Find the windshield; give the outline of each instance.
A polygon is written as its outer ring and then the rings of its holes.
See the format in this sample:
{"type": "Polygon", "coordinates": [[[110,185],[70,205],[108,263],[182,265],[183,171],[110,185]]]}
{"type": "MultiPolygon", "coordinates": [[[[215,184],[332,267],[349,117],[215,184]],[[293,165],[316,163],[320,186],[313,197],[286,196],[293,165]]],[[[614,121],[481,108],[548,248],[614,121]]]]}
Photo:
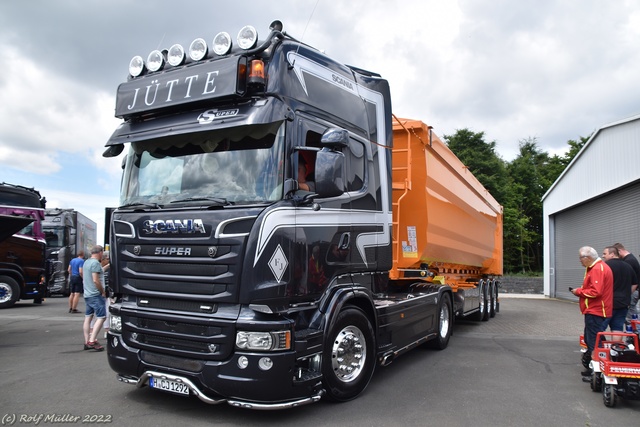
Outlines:
{"type": "Polygon", "coordinates": [[[50,227],[44,226],[43,229],[45,236],[46,242],[48,247],[53,248],[59,248],[64,246],[64,227],[50,227]]]}
{"type": "Polygon", "coordinates": [[[170,203],[208,202],[215,204],[267,202],[282,199],[284,146],[284,123],[271,123],[207,132],[200,132],[132,143],[126,162],[121,193],[121,205],[146,204],[164,205],[170,203]]]}

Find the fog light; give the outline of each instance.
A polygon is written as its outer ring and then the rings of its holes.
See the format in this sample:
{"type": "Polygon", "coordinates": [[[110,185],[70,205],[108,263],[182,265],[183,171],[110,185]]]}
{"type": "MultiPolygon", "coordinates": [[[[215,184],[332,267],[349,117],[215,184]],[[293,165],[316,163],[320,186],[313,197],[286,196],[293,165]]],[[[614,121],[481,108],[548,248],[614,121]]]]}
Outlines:
{"type": "Polygon", "coordinates": [[[268,357],[263,357],[259,359],[258,365],[261,370],[265,371],[270,370],[273,366],[273,360],[268,357]]]}
{"type": "Polygon", "coordinates": [[[220,32],[214,37],[213,42],[213,50],[216,54],[221,56],[227,54],[231,50],[232,44],[231,36],[226,32],[220,32]]]}
{"type": "Polygon", "coordinates": [[[198,61],[202,59],[207,56],[208,48],[206,42],[201,38],[196,38],[191,44],[189,48],[189,54],[190,58],[194,61],[198,61]]]}
{"type": "Polygon", "coordinates": [[[134,56],[131,60],[129,66],[129,72],[132,77],[138,77],[143,72],[144,68],[144,61],[142,57],[140,56],[134,56]]]}
{"type": "Polygon", "coordinates": [[[163,67],[164,63],[164,57],[162,53],[158,50],[153,50],[149,55],[147,61],[147,66],[150,72],[154,72],[159,70],[163,67]]]}
{"type": "Polygon", "coordinates": [[[169,64],[173,66],[177,66],[181,65],[184,61],[185,57],[185,52],[183,47],[179,44],[174,44],[169,50],[167,55],[168,59],[167,60],[169,64]]]}
{"type": "Polygon", "coordinates": [[[113,337],[112,342],[112,344],[114,348],[118,346],[119,344],[119,342],[118,337],[113,337]]]}
{"type": "Polygon", "coordinates": [[[253,48],[257,44],[258,34],[256,29],[252,26],[249,25],[242,28],[238,34],[237,38],[238,46],[243,49],[246,50],[253,48]]]}
{"type": "Polygon", "coordinates": [[[240,369],[244,369],[247,368],[249,361],[248,363],[248,358],[245,356],[240,356],[238,359],[238,366],[240,369]]]}

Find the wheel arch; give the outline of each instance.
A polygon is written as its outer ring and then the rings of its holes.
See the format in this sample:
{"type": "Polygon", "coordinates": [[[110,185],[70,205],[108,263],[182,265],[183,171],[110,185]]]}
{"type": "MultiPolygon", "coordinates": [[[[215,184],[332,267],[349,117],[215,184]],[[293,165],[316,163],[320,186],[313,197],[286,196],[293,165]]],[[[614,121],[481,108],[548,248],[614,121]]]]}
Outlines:
{"type": "Polygon", "coordinates": [[[0,268],[0,276],[5,276],[9,277],[17,282],[20,288],[21,292],[25,285],[25,281],[24,276],[21,272],[14,269],[0,268]]]}
{"type": "Polygon", "coordinates": [[[325,336],[331,330],[337,318],[337,316],[346,306],[352,306],[360,309],[369,320],[374,331],[374,340],[378,329],[378,325],[373,301],[369,292],[364,288],[356,288],[350,287],[337,289],[333,294],[320,309],[322,315],[322,326],[325,336]]]}

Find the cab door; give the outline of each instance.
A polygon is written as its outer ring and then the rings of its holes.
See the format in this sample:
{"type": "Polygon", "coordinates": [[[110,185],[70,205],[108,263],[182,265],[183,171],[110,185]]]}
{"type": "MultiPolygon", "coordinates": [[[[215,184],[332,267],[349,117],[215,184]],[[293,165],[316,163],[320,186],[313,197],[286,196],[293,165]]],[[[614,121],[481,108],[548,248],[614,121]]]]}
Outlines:
{"type": "MultiPolygon", "coordinates": [[[[342,194],[334,197],[316,197],[311,201],[298,203],[296,210],[296,234],[298,265],[305,271],[299,272],[301,289],[306,289],[309,295],[320,295],[337,276],[353,270],[353,245],[351,216],[351,194],[342,187],[342,194]]],[[[326,130],[335,126],[328,122],[308,115],[298,114],[296,124],[295,145],[292,156],[292,168],[297,172],[301,162],[306,165],[307,172],[306,181],[315,183],[315,161],[317,152],[322,149],[321,138],[326,130]]],[[[299,189],[294,196],[300,200],[310,193],[299,189]]],[[[343,171],[341,175],[345,176],[347,172],[343,171]]]]}

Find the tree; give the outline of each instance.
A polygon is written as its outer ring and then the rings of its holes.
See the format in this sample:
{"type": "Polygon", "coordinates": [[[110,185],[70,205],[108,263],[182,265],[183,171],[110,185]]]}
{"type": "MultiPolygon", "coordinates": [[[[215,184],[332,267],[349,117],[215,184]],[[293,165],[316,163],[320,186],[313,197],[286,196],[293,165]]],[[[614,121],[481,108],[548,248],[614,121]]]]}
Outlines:
{"type": "Polygon", "coordinates": [[[581,137],[578,141],[568,140],[569,150],[562,156],[551,156],[540,149],[536,138],[527,138],[519,142],[519,154],[512,162],[506,162],[496,153],[496,141],[488,143],[484,140],[484,132],[473,132],[466,128],[456,131],[455,135],[445,135],[443,138],[449,147],[503,207],[503,261],[505,273],[538,273],[542,271],[543,259],[542,249],[543,233],[542,197],[562,173],[588,141],[589,137],[581,137]]]}
{"type": "Polygon", "coordinates": [[[494,141],[487,143],[484,139],[484,132],[473,132],[466,128],[455,131],[457,132],[453,135],[444,135],[443,138],[447,145],[491,194],[500,204],[503,204],[506,196],[507,186],[507,174],[505,168],[505,163],[495,151],[496,142],[494,141]]]}

